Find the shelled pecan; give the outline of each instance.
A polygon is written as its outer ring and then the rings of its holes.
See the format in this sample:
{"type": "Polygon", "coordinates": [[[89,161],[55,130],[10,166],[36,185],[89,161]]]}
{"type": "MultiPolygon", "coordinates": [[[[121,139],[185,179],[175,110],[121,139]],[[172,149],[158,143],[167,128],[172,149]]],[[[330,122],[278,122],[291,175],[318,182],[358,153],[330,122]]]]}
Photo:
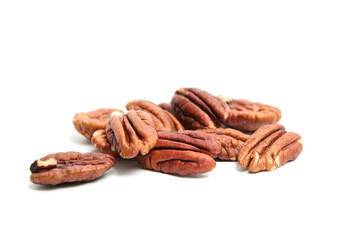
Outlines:
{"type": "Polygon", "coordinates": [[[260,103],[255,102],[251,102],[247,100],[239,99],[222,98],[229,106],[227,118],[221,120],[226,125],[233,128],[249,131],[253,131],[264,125],[271,124],[275,123],[279,121],[281,117],[281,112],[278,108],[260,103]]]}
{"type": "Polygon", "coordinates": [[[105,129],[106,136],[108,141],[113,148],[113,150],[118,153],[121,157],[126,158],[131,158],[135,157],[139,153],[143,155],[148,153],[155,145],[158,139],[158,134],[155,128],[155,125],[150,115],[144,111],[140,110],[129,110],[125,115],[121,116],[115,115],[110,118],[110,120],[105,129]]]}
{"type": "Polygon", "coordinates": [[[188,130],[186,131],[170,133],[159,132],[159,138],[154,148],[146,155],[138,155],[136,159],[140,165],[147,169],[151,169],[157,171],[182,175],[189,175],[200,174],[208,172],[215,168],[216,163],[212,156],[217,156],[221,150],[221,146],[214,136],[198,131],[192,131],[188,130]]]}
{"type": "Polygon", "coordinates": [[[220,119],[223,119],[227,117],[228,105],[224,102],[218,98],[212,95],[205,91],[195,88],[181,88],[176,91],[172,99],[170,104],[173,112],[186,129],[216,128],[222,126],[220,119]]]}
{"type": "Polygon", "coordinates": [[[33,162],[30,167],[31,174],[30,181],[36,184],[55,185],[67,182],[72,182],[89,181],[97,178],[101,176],[115,164],[115,159],[112,155],[100,153],[86,153],[82,154],[78,152],[59,152],[61,153],[50,154],[40,159],[33,162]]]}
{"type": "Polygon", "coordinates": [[[115,147],[111,146],[107,138],[106,132],[104,129],[100,129],[93,133],[91,140],[91,143],[95,146],[97,150],[103,153],[110,154],[116,157],[120,156],[119,155],[118,151],[117,153],[115,147]]]}
{"type": "Polygon", "coordinates": [[[141,110],[147,112],[151,116],[154,123],[157,131],[167,132],[182,131],[184,130],[184,128],[180,122],[169,112],[163,109],[158,105],[146,100],[134,100],[129,102],[126,106],[127,110],[141,110]]]}
{"type": "Polygon", "coordinates": [[[123,115],[123,111],[116,109],[101,108],[93,111],[87,112],[86,113],[82,112],[75,114],[75,115],[73,119],[73,124],[76,130],[82,135],[89,139],[91,139],[92,136],[94,132],[100,129],[105,129],[106,125],[109,120],[111,116],[111,114],[122,115],[123,115]]]}
{"type": "Polygon", "coordinates": [[[297,134],[293,132],[286,132],[284,126],[277,124],[273,124],[269,125],[266,125],[256,130],[245,143],[239,152],[237,159],[241,167],[246,168],[248,167],[250,172],[258,172],[264,170],[270,171],[279,167],[292,160],[296,159],[302,151],[303,146],[301,137],[297,134]]]}
{"type": "Polygon", "coordinates": [[[229,160],[236,161],[237,154],[244,144],[244,143],[250,136],[238,130],[229,128],[218,128],[214,129],[199,129],[196,131],[201,131],[210,134],[214,135],[217,140],[218,140],[222,147],[222,149],[220,153],[216,156],[215,157],[221,160],[229,160]]]}

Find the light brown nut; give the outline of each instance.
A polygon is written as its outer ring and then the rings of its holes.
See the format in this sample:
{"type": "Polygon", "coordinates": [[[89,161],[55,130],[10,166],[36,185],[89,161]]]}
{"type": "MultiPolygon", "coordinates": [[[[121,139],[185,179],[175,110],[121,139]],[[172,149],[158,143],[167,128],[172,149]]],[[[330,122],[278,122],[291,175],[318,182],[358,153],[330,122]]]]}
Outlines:
{"type": "Polygon", "coordinates": [[[129,102],[126,106],[127,110],[141,110],[147,112],[151,116],[154,123],[157,131],[166,132],[182,131],[184,129],[180,122],[169,112],[163,109],[158,105],[146,100],[134,100],[129,102]]]}
{"type": "Polygon", "coordinates": [[[76,114],[73,119],[73,124],[77,131],[84,136],[89,139],[91,139],[92,134],[96,131],[100,129],[105,129],[106,125],[109,120],[111,116],[111,114],[122,115],[123,115],[123,111],[122,111],[118,109],[112,109],[102,108],[93,111],[87,112],[86,113],[82,112],[76,114]]]}
{"type": "Polygon", "coordinates": [[[229,107],[227,111],[227,117],[221,120],[224,124],[230,127],[242,130],[253,131],[264,125],[271,124],[278,122],[281,118],[281,111],[277,108],[272,106],[240,99],[227,99],[225,100],[229,107]]]}
{"type": "Polygon", "coordinates": [[[286,132],[284,126],[277,124],[272,124],[261,127],[257,130],[254,133],[245,143],[239,152],[237,159],[241,167],[246,168],[248,167],[250,172],[257,172],[265,170],[268,171],[275,169],[283,165],[289,161],[294,160],[299,156],[303,148],[302,139],[298,134],[291,132],[286,132]]]}
{"type": "Polygon", "coordinates": [[[221,144],[222,148],[221,152],[215,157],[219,159],[220,160],[227,160],[236,161],[237,156],[239,151],[242,147],[244,143],[250,136],[238,130],[229,128],[217,128],[215,129],[199,129],[196,131],[201,131],[210,134],[214,135],[219,142],[221,144]]]}
{"type": "Polygon", "coordinates": [[[98,130],[92,135],[91,142],[96,148],[99,151],[103,153],[110,154],[116,157],[120,156],[119,155],[119,154],[115,149],[109,142],[107,138],[106,131],[103,129],[99,129],[101,130],[98,130]]]}
{"type": "Polygon", "coordinates": [[[101,176],[115,164],[115,159],[112,155],[100,153],[86,153],[82,154],[78,152],[59,152],[61,153],[50,154],[38,160],[36,160],[31,164],[30,169],[32,173],[30,177],[31,182],[36,184],[55,185],[67,182],[81,182],[93,180],[101,176]]]}
{"type": "Polygon", "coordinates": [[[143,156],[139,154],[136,158],[139,164],[148,169],[169,173],[182,175],[199,174],[205,173],[211,171],[216,165],[216,163],[212,156],[217,156],[221,150],[221,146],[214,136],[203,132],[186,130],[188,131],[177,132],[171,133],[159,132],[159,138],[154,148],[147,154],[143,156]]]}
{"type": "Polygon", "coordinates": [[[125,115],[121,116],[112,116],[110,120],[108,125],[105,130],[110,145],[114,147],[116,152],[123,158],[134,158],[139,153],[143,155],[148,153],[155,145],[158,139],[158,134],[155,128],[154,122],[149,114],[141,110],[129,110],[125,115]]]}
{"type": "Polygon", "coordinates": [[[195,88],[181,88],[176,91],[174,95],[170,104],[172,111],[177,119],[181,122],[186,129],[216,128],[222,126],[222,122],[218,119],[223,119],[227,117],[227,111],[228,107],[227,104],[218,98],[202,90],[195,88]]]}

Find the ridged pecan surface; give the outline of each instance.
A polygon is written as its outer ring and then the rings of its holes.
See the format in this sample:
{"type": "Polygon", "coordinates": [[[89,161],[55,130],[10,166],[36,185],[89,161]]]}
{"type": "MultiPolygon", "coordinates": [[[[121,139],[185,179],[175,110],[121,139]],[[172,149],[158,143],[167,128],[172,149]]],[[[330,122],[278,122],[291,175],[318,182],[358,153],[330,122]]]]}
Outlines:
{"type": "Polygon", "coordinates": [[[214,135],[217,140],[218,140],[222,147],[222,149],[220,153],[216,156],[215,157],[221,160],[227,160],[236,161],[237,154],[244,144],[244,143],[249,137],[250,136],[238,130],[229,128],[217,128],[215,129],[199,129],[196,131],[201,131],[210,134],[214,135]]]}
{"type": "Polygon", "coordinates": [[[138,155],[136,159],[140,165],[141,165],[145,168],[166,173],[169,173],[183,175],[192,175],[205,173],[211,171],[216,165],[216,163],[212,156],[218,155],[221,150],[221,147],[218,141],[211,135],[197,131],[185,131],[170,133],[159,132],[159,139],[154,148],[147,155],[138,155]]]}
{"type": "Polygon", "coordinates": [[[158,105],[146,100],[134,100],[129,102],[126,106],[127,110],[141,110],[147,112],[151,116],[154,123],[157,131],[168,132],[180,131],[184,130],[184,128],[180,122],[169,112],[165,110],[158,105]]]}
{"type": "Polygon", "coordinates": [[[84,154],[77,152],[59,152],[61,153],[50,154],[40,159],[33,162],[30,167],[31,174],[30,179],[35,184],[55,185],[67,182],[72,182],[89,181],[97,178],[101,176],[115,164],[115,159],[112,155],[100,153],[84,153],[84,154]]]}
{"type": "Polygon", "coordinates": [[[186,129],[216,128],[222,126],[222,125],[219,119],[227,118],[227,111],[228,107],[227,104],[218,98],[205,91],[201,90],[197,88],[181,88],[176,91],[174,95],[170,104],[173,112],[186,129]]]}
{"type": "Polygon", "coordinates": [[[73,119],[73,124],[77,131],[84,136],[90,140],[94,132],[100,129],[105,129],[106,125],[109,120],[111,116],[111,114],[123,115],[123,111],[116,109],[101,108],[93,111],[87,112],[86,113],[82,112],[76,114],[73,119]]]}
{"type": "Polygon", "coordinates": [[[253,135],[251,135],[239,152],[237,159],[241,167],[248,168],[250,172],[258,172],[264,170],[270,171],[279,167],[292,160],[296,159],[302,151],[303,148],[302,139],[299,135],[293,132],[286,132],[284,126],[277,124],[273,124],[269,125],[266,125],[257,129],[253,135]]]}
{"type": "Polygon", "coordinates": [[[126,158],[134,158],[139,153],[143,155],[148,153],[155,145],[158,139],[158,134],[151,116],[144,111],[140,110],[129,110],[125,115],[121,116],[112,116],[105,130],[108,141],[110,144],[121,157],[126,158]]]}

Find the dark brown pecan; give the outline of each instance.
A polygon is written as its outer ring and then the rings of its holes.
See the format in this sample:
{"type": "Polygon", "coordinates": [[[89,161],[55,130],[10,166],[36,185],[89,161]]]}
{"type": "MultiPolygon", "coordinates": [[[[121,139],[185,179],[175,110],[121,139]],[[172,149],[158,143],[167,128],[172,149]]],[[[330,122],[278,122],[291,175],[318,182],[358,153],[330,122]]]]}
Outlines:
{"type": "Polygon", "coordinates": [[[216,165],[216,163],[212,156],[218,155],[221,150],[221,147],[219,143],[212,135],[197,131],[184,131],[182,132],[177,132],[171,133],[159,132],[159,138],[155,148],[150,151],[146,156],[138,155],[136,158],[139,164],[145,168],[163,172],[184,175],[202,174],[211,171],[216,165]]]}
{"type": "Polygon", "coordinates": [[[301,152],[303,147],[302,143],[302,139],[298,134],[291,132],[286,132],[284,126],[277,124],[273,124],[269,125],[266,125],[256,130],[245,143],[239,152],[237,159],[241,167],[246,168],[248,167],[250,172],[258,172],[264,170],[270,171],[283,165],[289,161],[294,160],[298,157],[301,152]]]}
{"type": "Polygon", "coordinates": [[[228,99],[221,98],[228,104],[229,108],[227,112],[228,114],[226,118],[222,119],[222,122],[226,125],[233,128],[249,131],[253,131],[264,125],[271,124],[275,123],[279,121],[281,117],[281,112],[278,108],[260,103],[252,102],[246,100],[238,99],[228,99]]]}
{"type": "Polygon", "coordinates": [[[222,126],[221,121],[218,119],[223,119],[227,117],[227,112],[228,108],[227,104],[218,98],[206,92],[196,88],[181,88],[176,91],[174,95],[170,104],[173,112],[186,129],[216,128],[222,126]]]}
{"type": "Polygon", "coordinates": [[[238,130],[229,128],[217,128],[215,129],[199,129],[196,131],[201,131],[210,134],[214,135],[221,145],[222,147],[221,152],[215,157],[221,160],[229,160],[236,161],[237,154],[244,144],[244,143],[249,137],[250,136],[238,130]]]}
{"type": "Polygon", "coordinates": [[[108,141],[106,133],[104,129],[100,129],[93,133],[91,140],[91,142],[96,148],[98,150],[103,153],[110,154],[116,157],[120,155],[119,154],[115,149],[108,141]]]}
{"type": "Polygon", "coordinates": [[[184,129],[180,122],[169,112],[163,109],[158,105],[146,100],[133,100],[126,105],[127,110],[141,110],[147,112],[151,116],[154,123],[157,131],[168,132],[180,131],[184,130],[184,129]]]}
{"type": "Polygon", "coordinates": [[[86,113],[82,112],[76,114],[73,119],[73,124],[77,131],[84,136],[89,139],[91,138],[92,134],[96,131],[100,129],[105,129],[106,125],[109,120],[111,116],[111,114],[123,115],[123,111],[122,111],[118,109],[113,109],[101,108],[103,109],[98,109],[93,111],[87,112],[86,113]]]}
{"type": "Polygon", "coordinates": [[[116,152],[123,158],[132,158],[136,156],[139,152],[143,155],[148,153],[155,145],[158,139],[158,134],[151,116],[147,113],[141,110],[129,110],[125,115],[121,116],[112,116],[105,130],[110,145],[114,147],[116,152]]]}
{"type": "Polygon", "coordinates": [[[112,155],[100,153],[86,153],[82,154],[78,152],[62,152],[60,153],[50,154],[40,159],[33,162],[30,167],[31,174],[30,181],[36,184],[55,185],[67,182],[72,182],[89,181],[97,178],[101,176],[115,164],[115,159],[112,155]]]}

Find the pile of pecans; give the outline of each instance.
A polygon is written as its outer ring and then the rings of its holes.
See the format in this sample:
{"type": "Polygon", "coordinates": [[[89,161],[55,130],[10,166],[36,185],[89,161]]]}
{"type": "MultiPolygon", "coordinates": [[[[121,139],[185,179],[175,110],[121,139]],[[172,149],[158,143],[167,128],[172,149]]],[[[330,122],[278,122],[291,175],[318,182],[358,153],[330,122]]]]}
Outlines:
{"type": "Polygon", "coordinates": [[[127,112],[117,109],[99,109],[85,113],[77,113],[73,119],[73,123],[77,131],[85,137],[89,139],[99,152],[89,153],[68,152],[51,154],[33,162],[30,168],[32,174],[30,179],[33,183],[53,185],[69,182],[87,181],[98,178],[115,165],[116,159],[134,159],[144,168],[166,173],[182,175],[190,175],[207,173],[215,168],[217,161],[237,161],[242,168],[248,168],[250,172],[268,171],[273,170],[298,157],[302,150],[302,138],[294,132],[286,132],[284,126],[277,124],[281,117],[281,111],[275,107],[259,103],[213,95],[197,88],[181,88],[176,91],[170,103],[163,103],[158,105],[146,100],[137,100],[129,102],[126,106],[127,112]]]}

